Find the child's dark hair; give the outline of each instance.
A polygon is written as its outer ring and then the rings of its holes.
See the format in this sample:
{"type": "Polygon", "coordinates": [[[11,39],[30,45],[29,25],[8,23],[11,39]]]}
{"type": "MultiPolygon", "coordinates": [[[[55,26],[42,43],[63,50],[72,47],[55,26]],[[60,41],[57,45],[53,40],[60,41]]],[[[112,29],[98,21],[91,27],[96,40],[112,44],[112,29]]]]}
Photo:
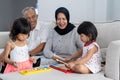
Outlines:
{"type": "Polygon", "coordinates": [[[84,22],[80,24],[77,30],[78,34],[84,34],[89,37],[90,37],[91,42],[92,41],[97,39],[96,38],[98,34],[97,30],[95,26],[92,22],[86,21],[84,21],[84,22]]]}
{"type": "Polygon", "coordinates": [[[15,41],[17,37],[18,34],[20,33],[25,34],[29,34],[31,30],[31,27],[29,23],[25,18],[21,17],[21,18],[16,19],[13,23],[9,37],[13,40],[15,41]]]}

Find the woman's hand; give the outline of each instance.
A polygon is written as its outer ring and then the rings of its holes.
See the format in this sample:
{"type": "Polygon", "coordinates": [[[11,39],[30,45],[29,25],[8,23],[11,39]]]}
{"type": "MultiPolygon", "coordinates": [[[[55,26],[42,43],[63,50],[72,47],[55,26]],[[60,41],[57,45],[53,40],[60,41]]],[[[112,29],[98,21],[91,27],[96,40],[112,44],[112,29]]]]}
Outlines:
{"type": "Polygon", "coordinates": [[[64,58],[64,62],[68,62],[72,60],[71,59],[69,56],[68,58],[64,58]]]}

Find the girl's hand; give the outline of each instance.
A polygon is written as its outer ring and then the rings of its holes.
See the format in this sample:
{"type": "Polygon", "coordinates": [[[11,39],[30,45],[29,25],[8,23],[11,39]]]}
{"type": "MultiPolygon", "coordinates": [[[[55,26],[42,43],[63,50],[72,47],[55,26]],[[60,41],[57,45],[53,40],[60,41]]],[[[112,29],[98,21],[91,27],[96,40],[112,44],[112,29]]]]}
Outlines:
{"type": "Polygon", "coordinates": [[[16,68],[18,68],[18,66],[17,62],[13,62],[13,66],[16,68]]]}
{"type": "Polygon", "coordinates": [[[66,68],[72,69],[75,65],[75,63],[73,62],[68,62],[70,63],[66,63],[68,64],[64,66],[68,67],[66,68]]]}
{"type": "Polygon", "coordinates": [[[37,62],[35,58],[30,58],[30,60],[31,62],[36,63],[37,62]]]}

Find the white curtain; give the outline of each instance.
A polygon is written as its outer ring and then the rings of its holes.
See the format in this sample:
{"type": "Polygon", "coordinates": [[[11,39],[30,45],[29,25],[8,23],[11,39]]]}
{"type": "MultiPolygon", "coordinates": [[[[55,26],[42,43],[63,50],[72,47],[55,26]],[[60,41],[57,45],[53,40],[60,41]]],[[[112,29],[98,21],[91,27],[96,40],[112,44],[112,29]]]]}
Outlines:
{"type": "Polygon", "coordinates": [[[116,20],[119,20],[120,18],[120,4],[119,6],[120,0],[38,0],[38,8],[39,20],[44,21],[53,21],[56,19],[54,18],[55,10],[59,7],[65,7],[69,10],[70,14],[70,21],[73,22],[79,22],[87,20],[87,21],[100,22],[108,22],[116,20]]]}

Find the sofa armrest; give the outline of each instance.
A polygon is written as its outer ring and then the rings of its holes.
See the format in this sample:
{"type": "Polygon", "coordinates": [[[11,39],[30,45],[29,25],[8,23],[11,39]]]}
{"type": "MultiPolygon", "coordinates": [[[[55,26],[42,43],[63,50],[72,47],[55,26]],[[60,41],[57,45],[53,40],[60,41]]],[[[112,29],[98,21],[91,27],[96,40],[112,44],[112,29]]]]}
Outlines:
{"type": "Polygon", "coordinates": [[[0,48],[4,48],[6,43],[9,39],[9,32],[0,32],[0,48]]]}
{"type": "Polygon", "coordinates": [[[106,60],[105,73],[106,77],[116,80],[119,80],[120,76],[119,74],[120,72],[119,73],[120,69],[120,65],[119,67],[120,63],[120,40],[116,40],[118,41],[113,41],[109,44],[106,55],[106,60]]]}

